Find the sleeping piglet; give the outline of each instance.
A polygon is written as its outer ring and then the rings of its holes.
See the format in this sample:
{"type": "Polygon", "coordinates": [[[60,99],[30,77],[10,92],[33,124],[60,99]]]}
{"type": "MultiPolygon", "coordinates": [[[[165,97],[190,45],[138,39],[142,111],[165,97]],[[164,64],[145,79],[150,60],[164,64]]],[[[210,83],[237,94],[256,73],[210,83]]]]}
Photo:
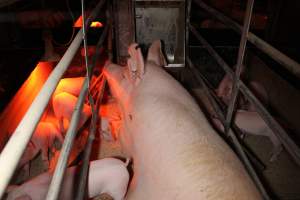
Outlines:
{"type": "MultiPolygon", "coordinates": [[[[126,192],[129,179],[129,174],[127,170],[127,164],[117,159],[113,158],[104,158],[104,159],[93,161],[90,164],[88,179],[88,197],[91,198],[95,197],[103,193],[110,195],[115,200],[122,200],[124,197],[126,192]]],[[[30,180],[19,186],[14,186],[8,191],[7,200],[14,200],[18,199],[31,200],[44,200],[46,196],[51,179],[52,174],[48,172],[40,175],[30,180]]],[[[75,179],[77,177],[78,169],[75,167],[71,167],[67,169],[61,188],[60,194],[58,199],[65,200],[70,200],[75,199],[75,196],[78,184],[75,179]]]]}
{"type": "Polygon", "coordinates": [[[149,47],[148,56],[145,62],[138,44],[131,44],[128,51],[130,56],[126,68],[115,64],[107,64],[104,71],[110,90],[117,103],[121,118],[119,132],[116,136],[120,142],[123,152],[133,159],[133,176],[126,199],[134,200],[181,199],[204,199],[208,200],[223,199],[261,199],[260,195],[239,159],[229,147],[214,130],[208,122],[205,116],[195,101],[187,91],[171,76],[161,67],[166,63],[162,53],[160,41],[156,41],[149,47]]]}
{"type": "Polygon", "coordinates": [[[44,162],[44,166],[49,167],[49,159],[48,154],[50,149],[51,150],[56,139],[62,144],[63,142],[63,137],[53,124],[49,122],[39,122],[35,131],[29,143],[24,152],[23,156],[22,156],[18,166],[21,167],[28,163],[31,160],[41,151],[42,162],[43,161],[44,162]]]}
{"type": "MultiPolygon", "coordinates": [[[[54,113],[59,122],[60,132],[65,133],[68,128],[73,112],[75,108],[76,104],[78,98],[75,96],[67,92],[62,92],[57,94],[53,97],[53,101],[52,101],[54,113]]],[[[89,105],[85,104],[84,103],[83,108],[80,117],[80,119],[77,128],[78,128],[82,127],[87,120],[91,115],[91,109],[89,105]]]]}

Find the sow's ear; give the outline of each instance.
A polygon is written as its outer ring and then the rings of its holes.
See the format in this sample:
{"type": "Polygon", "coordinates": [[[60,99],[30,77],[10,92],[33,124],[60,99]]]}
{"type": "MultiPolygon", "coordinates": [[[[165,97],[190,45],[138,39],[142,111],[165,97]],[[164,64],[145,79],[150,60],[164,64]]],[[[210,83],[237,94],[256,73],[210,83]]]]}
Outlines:
{"type": "Polygon", "coordinates": [[[149,48],[147,58],[148,63],[149,61],[153,62],[157,65],[161,67],[164,66],[168,65],[167,64],[166,60],[162,52],[161,45],[161,41],[159,40],[157,40],[153,42],[149,48]]]}
{"type": "Polygon", "coordinates": [[[143,56],[141,50],[138,45],[139,44],[134,43],[130,45],[128,51],[130,57],[127,61],[127,63],[129,71],[129,77],[131,81],[135,84],[138,84],[141,79],[142,79],[145,72],[144,70],[145,66],[144,65],[144,61],[143,56]]]}

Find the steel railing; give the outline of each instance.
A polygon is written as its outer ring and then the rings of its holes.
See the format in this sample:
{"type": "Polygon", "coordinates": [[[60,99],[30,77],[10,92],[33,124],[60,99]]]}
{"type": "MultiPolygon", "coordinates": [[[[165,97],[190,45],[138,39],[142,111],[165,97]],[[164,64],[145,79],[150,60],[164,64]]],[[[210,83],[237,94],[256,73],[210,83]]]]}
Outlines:
{"type": "MultiPolygon", "coordinates": [[[[80,46],[83,39],[83,29],[81,28],[65,53],[50,75],[19,124],[1,153],[0,158],[0,199],[1,199],[17,167],[19,161],[28,144],[35,129],[52,95],[55,90],[58,83],[69,66],[78,49],[80,46]]],[[[72,116],[71,121],[62,149],[57,166],[56,167],[53,179],[58,176],[63,175],[62,171],[65,171],[66,167],[64,164],[68,158],[69,153],[68,152],[72,145],[77,126],[77,124],[81,111],[82,106],[84,102],[85,95],[87,92],[88,79],[86,79],[84,83],[74,111],[72,116]]],[[[83,23],[86,28],[97,15],[105,3],[105,0],[100,0],[99,2],[93,10],[87,20],[83,23]]],[[[54,182],[58,185],[62,180],[54,182]]],[[[57,193],[55,188],[52,192],[57,193]]],[[[53,196],[55,198],[48,198],[51,199],[57,199],[53,196]]]]}
{"type": "MultiPolygon", "coordinates": [[[[207,85],[203,77],[198,70],[197,70],[189,57],[187,59],[187,64],[193,72],[196,78],[204,88],[205,93],[225,128],[225,134],[231,138],[236,149],[256,185],[265,199],[270,199],[267,193],[242,147],[242,146],[231,127],[232,117],[233,114],[237,96],[239,91],[257,108],[257,111],[273,132],[276,137],[278,137],[287,151],[298,165],[300,165],[300,149],[281,126],[277,122],[264,107],[262,104],[249,89],[240,79],[241,69],[247,41],[249,41],[272,58],[281,64],[292,73],[296,76],[300,78],[300,65],[296,62],[250,32],[249,33],[249,28],[254,0],[248,0],[243,27],[218,11],[210,7],[200,0],[194,0],[194,2],[224,24],[241,34],[242,34],[237,62],[237,67],[235,73],[213,48],[199,33],[190,23],[188,18],[186,21],[186,37],[189,38],[189,32],[192,32],[210,54],[225,71],[229,75],[233,82],[233,91],[229,105],[226,114],[222,110],[214,97],[213,92],[207,85]]],[[[190,5],[192,0],[187,1],[187,16],[190,16],[190,5]]],[[[186,47],[188,50],[188,38],[186,41],[186,47]]]]}

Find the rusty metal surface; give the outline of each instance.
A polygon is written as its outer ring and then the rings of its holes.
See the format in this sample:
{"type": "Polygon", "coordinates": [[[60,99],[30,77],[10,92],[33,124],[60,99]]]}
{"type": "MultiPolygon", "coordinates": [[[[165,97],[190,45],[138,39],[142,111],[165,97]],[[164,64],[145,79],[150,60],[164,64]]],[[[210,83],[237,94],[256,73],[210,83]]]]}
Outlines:
{"type": "Polygon", "coordinates": [[[166,56],[169,64],[184,64],[185,54],[185,5],[184,1],[137,1],[135,9],[136,25],[136,36],[137,42],[141,44],[146,46],[150,45],[153,41],[159,39],[163,41],[166,56]]]}
{"type": "Polygon", "coordinates": [[[192,0],[187,0],[186,3],[186,12],[185,10],[186,14],[185,19],[186,20],[185,25],[185,57],[189,57],[189,29],[188,25],[190,24],[190,18],[191,8],[192,0]]]}
{"type": "Polygon", "coordinates": [[[132,0],[114,0],[113,3],[114,16],[115,40],[116,51],[117,63],[121,65],[126,65],[128,54],[127,50],[129,45],[133,42],[135,41],[135,34],[134,13],[132,0]]]}

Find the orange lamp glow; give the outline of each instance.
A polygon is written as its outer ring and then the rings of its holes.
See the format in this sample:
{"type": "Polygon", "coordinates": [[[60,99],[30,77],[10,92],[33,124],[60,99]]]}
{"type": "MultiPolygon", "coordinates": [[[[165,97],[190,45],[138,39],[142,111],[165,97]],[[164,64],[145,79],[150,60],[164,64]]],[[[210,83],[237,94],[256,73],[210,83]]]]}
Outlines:
{"type": "MultiPolygon", "coordinates": [[[[90,27],[95,28],[99,28],[103,27],[103,24],[101,22],[97,21],[93,21],[90,26],[90,27]]],[[[82,16],[80,16],[76,21],[73,26],[73,27],[77,28],[81,28],[82,26],[82,16]]]]}
{"type": "Polygon", "coordinates": [[[13,132],[23,117],[29,107],[47,79],[53,68],[53,63],[47,62],[39,62],[35,68],[31,73],[27,80],[26,80],[18,91],[2,113],[0,117],[0,150],[5,140],[13,133],[13,132]]]}
{"type": "Polygon", "coordinates": [[[98,21],[95,21],[91,23],[90,27],[96,28],[100,28],[104,26],[103,25],[102,23],[98,21]]]}
{"type": "Polygon", "coordinates": [[[73,27],[77,28],[81,28],[82,26],[82,16],[80,16],[76,21],[73,26],[73,27]]]}

